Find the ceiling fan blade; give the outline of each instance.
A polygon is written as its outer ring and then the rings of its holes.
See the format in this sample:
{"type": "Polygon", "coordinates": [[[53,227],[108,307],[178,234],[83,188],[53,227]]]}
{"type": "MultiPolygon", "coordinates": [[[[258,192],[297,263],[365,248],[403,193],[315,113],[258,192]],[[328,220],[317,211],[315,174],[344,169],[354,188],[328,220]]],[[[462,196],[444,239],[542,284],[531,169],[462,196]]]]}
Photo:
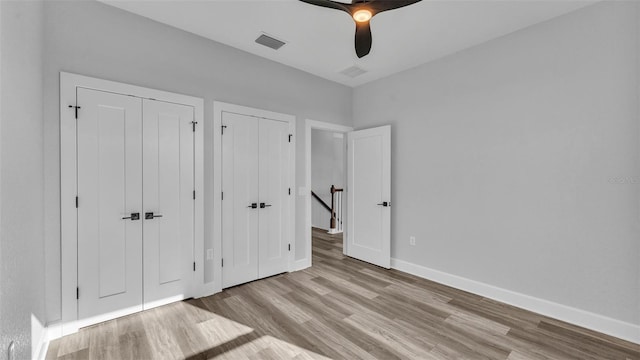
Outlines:
{"type": "Polygon", "coordinates": [[[390,10],[401,8],[422,1],[420,0],[374,0],[376,1],[364,2],[363,5],[364,5],[372,10],[374,14],[390,10]]]}
{"type": "Polygon", "coordinates": [[[367,22],[356,22],[355,44],[355,48],[358,58],[361,58],[369,54],[372,44],[372,36],[370,28],[370,24],[367,20],[367,22]]]}
{"type": "Polygon", "coordinates": [[[348,13],[351,13],[349,7],[352,4],[347,4],[329,0],[299,0],[302,1],[302,2],[322,7],[330,8],[344,11],[348,13]]]}

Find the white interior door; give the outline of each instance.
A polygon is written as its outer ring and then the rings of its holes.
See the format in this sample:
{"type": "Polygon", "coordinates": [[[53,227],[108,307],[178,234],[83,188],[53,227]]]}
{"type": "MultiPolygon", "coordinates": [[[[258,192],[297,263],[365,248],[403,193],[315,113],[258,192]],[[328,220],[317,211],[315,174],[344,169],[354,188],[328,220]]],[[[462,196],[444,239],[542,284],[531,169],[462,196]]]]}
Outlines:
{"type": "Polygon", "coordinates": [[[348,133],[348,212],[349,226],[347,230],[347,255],[385,268],[390,268],[390,184],[391,180],[390,147],[390,139],[391,129],[389,125],[375,128],[348,133]]]}
{"type": "Polygon", "coordinates": [[[290,208],[288,198],[288,193],[291,186],[289,178],[290,170],[290,159],[289,126],[287,122],[265,119],[260,119],[259,124],[259,195],[260,199],[259,220],[259,279],[288,271],[288,256],[289,246],[288,225],[291,220],[290,208]]]}
{"type": "Polygon", "coordinates": [[[145,99],[143,103],[143,210],[141,216],[144,227],[143,241],[144,285],[144,308],[147,309],[190,297],[195,272],[194,263],[194,139],[193,125],[194,117],[193,107],[145,99]]]}
{"type": "Polygon", "coordinates": [[[223,132],[222,139],[222,187],[223,191],[222,212],[222,282],[223,288],[229,287],[257,279],[258,275],[258,243],[259,231],[258,227],[259,205],[259,162],[258,154],[259,148],[258,119],[254,117],[224,112],[222,119],[223,132]]]}
{"type": "Polygon", "coordinates": [[[77,126],[78,242],[78,316],[80,327],[142,310],[142,225],[142,112],[141,99],[133,97],[86,89],[77,88],[77,102],[83,104],[77,126]]]}

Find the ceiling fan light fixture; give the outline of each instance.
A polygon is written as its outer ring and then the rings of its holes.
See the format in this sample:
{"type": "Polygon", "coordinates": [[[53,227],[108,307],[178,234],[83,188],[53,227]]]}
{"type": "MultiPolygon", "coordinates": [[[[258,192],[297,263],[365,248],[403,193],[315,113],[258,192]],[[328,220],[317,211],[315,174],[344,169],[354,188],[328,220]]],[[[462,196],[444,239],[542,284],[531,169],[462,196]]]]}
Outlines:
{"type": "Polygon", "coordinates": [[[372,17],[373,16],[370,10],[365,9],[361,9],[356,11],[352,14],[353,18],[356,22],[365,22],[369,21],[372,17]]]}

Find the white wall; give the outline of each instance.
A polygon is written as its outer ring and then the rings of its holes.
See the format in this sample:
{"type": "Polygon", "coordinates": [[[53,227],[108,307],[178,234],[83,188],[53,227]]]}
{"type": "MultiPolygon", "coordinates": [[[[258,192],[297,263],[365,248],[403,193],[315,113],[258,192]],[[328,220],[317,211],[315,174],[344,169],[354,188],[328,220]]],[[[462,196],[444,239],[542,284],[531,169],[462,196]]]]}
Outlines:
{"type": "Polygon", "coordinates": [[[44,288],[43,179],[42,51],[43,47],[43,1],[0,1],[0,102],[2,106],[0,110],[0,192],[2,196],[0,204],[0,279],[2,299],[0,306],[0,359],[6,359],[8,346],[11,341],[16,343],[15,359],[25,359],[36,356],[42,339],[45,320],[44,288]]]}
{"type": "Polygon", "coordinates": [[[354,92],[354,123],[357,129],[392,123],[392,257],[432,269],[634,324],[640,324],[640,210],[640,145],[638,89],[638,14],[635,2],[603,2],[358,88],[354,92]],[[417,236],[417,246],[409,246],[410,235],[417,236]]]}
{"type": "MultiPolygon", "coordinates": [[[[333,184],[339,188],[343,188],[344,184],[344,141],[342,133],[335,133],[328,131],[312,129],[311,134],[311,189],[330,206],[331,204],[331,195],[330,189],[333,184]]],[[[312,199],[312,226],[328,230],[330,224],[331,214],[317,200],[312,199]]]]}
{"type": "MultiPolygon", "coordinates": [[[[106,5],[92,1],[52,1],[45,4],[45,170],[46,176],[45,199],[45,223],[47,262],[47,312],[49,321],[60,319],[60,312],[59,163],[59,70],[205,98],[205,247],[211,247],[212,235],[212,133],[212,101],[216,100],[295,115],[297,119],[297,153],[296,180],[298,184],[305,184],[304,133],[304,119],[309,118],[345,124],[351,124],[352,89],[294,69],[106,5]]],[[[304,198],[298,196],[297,202],[296,255],[299,260],[306,255],[304,239],[304,198]]],[[[205,264],[210,281],[213,277],[211,261],[205,264]]]]}

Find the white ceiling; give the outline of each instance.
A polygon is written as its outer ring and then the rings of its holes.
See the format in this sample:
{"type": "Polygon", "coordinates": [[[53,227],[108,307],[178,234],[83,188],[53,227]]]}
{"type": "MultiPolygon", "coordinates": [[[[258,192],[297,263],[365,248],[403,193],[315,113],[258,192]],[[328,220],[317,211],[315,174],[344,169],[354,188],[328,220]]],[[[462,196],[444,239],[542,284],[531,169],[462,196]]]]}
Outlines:
{"type": "Polygon", "coordinates": [[[354,51],[354,22],[346,12],[314,6],[294,0],[99,0],[108,4],[246,51],[349,86],[357,86],[427,62],[569,12],[590,4],[593,0],[579,1],[557,0],[553,1],[507,0],[498,1],[476,0],[428,0],[403,8],[378,14],[371,22],[373,41],[371,54],[359,60],[354,51]],[[276,51],[253,42],[263,32],[288,43],[276,51]],[[364,74],[352,79],[339,72],[355,65],[368,71],[364,74]]]}

